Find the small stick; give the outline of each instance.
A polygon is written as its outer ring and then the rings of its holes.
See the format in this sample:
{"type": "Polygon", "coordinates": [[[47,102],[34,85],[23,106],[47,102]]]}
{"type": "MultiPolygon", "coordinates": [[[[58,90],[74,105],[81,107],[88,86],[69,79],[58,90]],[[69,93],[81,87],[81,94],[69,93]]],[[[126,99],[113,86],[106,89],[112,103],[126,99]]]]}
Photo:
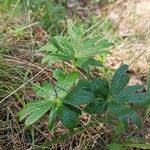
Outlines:
{"type": "Polygon", "coordinates": [[[129,67],[137,60],[148,50],[145,50],[135,58],[129,65],[129,67]]]}
{"type": "Polygon", "coordinates": [[[34,79],[40,74],[47,68],[49,64],[47,65],[40,71],[34,76],[26,82],[23,84],[18,88],[4,98],[0,101],[0,104],[4,101],[15,93],[22,88],[27,84],[33,80],[34,79]]]}

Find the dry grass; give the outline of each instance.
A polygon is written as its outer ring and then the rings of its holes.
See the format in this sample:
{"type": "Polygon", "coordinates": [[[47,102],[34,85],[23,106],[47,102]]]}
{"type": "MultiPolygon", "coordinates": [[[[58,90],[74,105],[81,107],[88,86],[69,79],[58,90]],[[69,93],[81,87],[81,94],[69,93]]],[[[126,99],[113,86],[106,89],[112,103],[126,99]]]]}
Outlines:
{"type": "MultiPolygon", "coordinates": [[[[100,122],[98,117],[94,118],[85,128],[85,125],[91,117],[85,115],[81,120],[81,124],[80,128],[70,132],[62,127],[62,126],[59,122],[57,132],[51,133],[47,128],[47,124],[46,120],[47,116],[44,118],[34,126],[28,129],[24,128],[24,123],[18,121],[18,112],[27,101],[37,98],[32,90],[31,83],[38,82],[42,83],[45,80],[51,80],[52,76],[50,69],[40,64],[41,54],[35,52],[47,39],[47,33],[37,24],[28,19],[31,17],[27,15],[20,19],[20,18],[13,21],[11,20],[5,24],[4,18],[1,18],[2,23],[1,34],[2,32],[1,49],[2,57],[0,63],[0,72],[4,72],[0,74],[0,98],[5,101],[0,102],[0,149],[5,150],[14,150],[49,149],[54,150],[58,149],[65,150],[86,150],[91,149],[95,150],[99,149],[103,150],[107,149],[107,145],[112,141],[113,141],[114,127],[110,125],[106,126],[100,122]],[[24,27],[18,32],[11,31],[23,23],[24,27]],[[28,21],[24,23],[27,18],[28,21]],[[17,87],[20,89],[16,91],[17,87]],[[10,93],[11,95],[7,97],[10,93]]],[[[142,84],[145,83],[146,74],[150,64],[150,48],[148,34],[138,29],[141,36],[133,35],[119,35],[120,31],[117,33],[121,41],[121,45],[116,49],[112,51],[112,55],[106,60],[109,67],[116,69],[120,63],[125,62],[129,64],[141,53],[145,50],[148,50],[129,68],[132,70],[132,74],[135,79],[134,83],[142,84]]],[[[149,125],[150,119],[147,117],[144,124],[145,129],[143,129],[137,132],[135,131],[133,135],[142,136],[142,141],[150,142],[150,129],[149,125]]],[[[123,141],[129,133],[125,132],[123,136],[118,140],[123,141]]],[[[123,2],[119,2],[113,6],[114,9],[123,2]]],[[[126,26],[125,20],[120,26],[126,26]]],[[[96,6],[95,13],[99,13],[96,6]]],[[[107,6],[107,8],[112,9],[112,5],[111,6],[107,6]]],[[[81,14],[84,19],[88,16],[85,17],[81,14]]],[[[137,28],[135,30],[136,33],[137,28]]]]}

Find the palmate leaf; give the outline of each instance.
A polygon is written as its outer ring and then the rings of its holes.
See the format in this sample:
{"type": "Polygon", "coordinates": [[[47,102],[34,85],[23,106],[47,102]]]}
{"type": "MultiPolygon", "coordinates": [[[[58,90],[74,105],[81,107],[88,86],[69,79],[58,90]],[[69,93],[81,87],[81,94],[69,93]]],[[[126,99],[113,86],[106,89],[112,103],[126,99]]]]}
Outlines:
{"type": "Polygon", "coordinates": [[[113,43],[106,39],[104,39],[100,36],[92,38],[86,38],[82,31],[82,27],[78,27],[73,25],[74,24],[68,24],[68,36],[57,36],[53,37],[50,39],[50,43],[45,46],[40,50],[45,51],[49,54],[46,54],[42,60],[42,63],[48,62],[51,64],[62,61],[69,61],[73,62],[73,65],[77,67],[79,67],[88,71],[91,66],[101,66],[101,64],[93,58],[95,57],[93,56],[106,54],[108,53],[107,49],[111,47],[113,44],[113,43]]]}
{"type": "Polygon", "coordinates": [[[91,58],[87,60],[82,66],[82,68],[89,71],[91,69],[89,68],[93,66],[96,67],[103,67],[103,66],[101,62],[93,58],[91,58]]]}
{"type": "Polygon", "coordinates": [[[75,54],[73,53],[75,53],[73,48],[67,37],[63,36],[54,36],[56,37],[52,37],[50,41],[52,43],[49,43],[41,48],[41,49],[39,50],[48,52],[50,53],[46,54],[42,60],[42,63],[50,62],[52,64],[56,62],[64,61],[68,61],[73,59],[75,54]]]}
{"type": "Polygon", "coordinates": [[[78,78],[79,77],[79,73],[77,72],[73,72],[67,75],[61,70],[60,69],[56,69],[53,74],[54,74],[54,76],[57,80],[57,81],[55,85],[50,84],[52,83],[46,82],[42,85],[36,84],[33,86],[33,88],[35,92],[38,97],[41,97],[45,99],[50,99],[48,98],[52,99],[57,96],[61,97],[61,98],[67,94],[78,78]]]}
{"type": "Polygon", "coordinates": [[[44,52],[52,53],[56,53],[57,52],[57,48],[52,44],[50,43],[52,42],[48,42],[48,43],[40,48],[39,51],[44,52]]]}
{"type": "Polygon", "coordinates": [[[96,79],[89,80],[91,81],[80,80],[77,85],[65,98],[66,101],[76,106],[80,106],[82,104],[87,105],[87,107],[85,109],[86,112],[91,113],[104,113],[107,108],[107,100],[103,100],[107,98],[109,90],[109,86],[107,81],[106,80],[98,79],[94,78],[96,79]]]}
{"type": "Polygon", "coordinates": [[[28,117],[27,118],[25,122],[25,126],[27,127],[31,125],[42,117],[53,105],[52,101],[48,99],[44,99],[46,100],[41,100],[33,102],[28,103],[19,113],[19,118],[21,122],[24,118],[28,117]]]}
{"type": "Polygon", "coordinates": [[[55,37],[51,37],[50,41],[45,45],[39,49],[39,51],[43,51],[48,52],[54,54],[62,52],[61,53],[61,54],[65,54],[70,53],[71,55],[74,51],[72,46],[68,38],[69,37],[63,36],[53,36],[55,37]]]}
{"type": "MultiPolygon", "coordinates": [[[[62,45],[58,42],[62,42],[60,41],[59,41],[55,38],[57,37],[54,37],[50,39],[50,41],[52,44],[57,50],[58,51],[59,51],[65,54],[66,52],[64,47],[62,47],[62,45]]],[[[59,36],[59,38],[60,38],[60,37],[59,36]]]]}
{"type": "MultiPolygon", "coordinates": [[[[29,126],[38,120],[48,111],[52,108],[52,109],[49,116],[49,121],[48,125],[50,130],[54,130],[55,128],[55,126],[56,120],[59,115],[60,109],[61,111],[63,106],[64,110],[66,107],[69,108],[65,105],[67,104],[62,104],[63,99],[68,93],[74,85],[79,76],[79,73],[77,72],[71,72],[70,74],[66,74],[61,70],[56,69],[54,72],[54,76],[57,80],[56,84],[55,85],[49,84],[51,83],[46,82],[41,86],[37,84],[35,84],[34,89],[38,97],[41,97],[45,99],[39,101],[33,102],[28,103],[22,110],[19,114],[20,120],[26,119],[25,124],[27,128],[29,126]]],[[[75,117],[77,116],[76,113],[77,112],[74,112],[75,109],[72,111],[71,112],[73,116],[75,113],[75,117]]],[[[67,112],[63,110],[64,114],[66,115],[67,112]]],[[[64,122],[65,125],[64,119],[61,120],[64,122]]]]}
{"type": "Polygon", "coordinates": [[[106,39],[101,38],[103,39],[99,40],[95,47],[95,49],[99,50],[102,51],[100,50],[105,50],[113,46],[114,44],[114,43],[106,39]]]}
{"type": "Polygon", "coordinates": [[[111,103],[108,105],[111,112],[113,112],[115,116],[117,116],[120,121],[124,123],[125,126],[127,126],[127,120],[130,118],[139,128],[140,126],[140,120],[136,112],[131,108],[130,109],[130,104],[135,105],[141,106],[145,106],[148,104],[150,104],[150,93],[146,92],[141,92],[144,90],[144,86],[141,85],[127,86],[128,83],[130,78],[129,77],[128,72],[127,74],[128,66],[126,65],[122,65],[116,71],[112,78],[111,87],[111,93],[109,97],[111,99],[109,100],[113,102],[113,105],[110,105],[111,103]]]}
{"type": "Polygon", "coordinates": [[[68,22],[68,32],[70,41],[73,45],[73,46],[75,49],[76,51],[78,47],[80,47],[81,44],[83,39],[82,38],[83,33],[82,35],[83,31],[83,26],[78,26],[80,27],[75,26],[72,22],[68,22]]]}
{"type": "Polygon", "coordinates": [[[85,43],[81,46],[84,47],[82,49],[84,50],[92,47],[95,46],[96,42],[101,38],[103,37],[97,36],[96,37],[90,38],[85,38],[83,42],[85,43]]]}
{"type": "Polygon", "coordinates": [[[63,70],[59,69],[56,68],[53,72],[54,79],[55,77],[56,79],[57,80],[65,80],[66,76],[65,72],[63,70]]]}
{"type": "Polygon", "coordinates": [[[76,87],[72,89],[72,90],[65,98],[66,101],[76,106],[79,106],[86,103],[87,107],[86,109],[90,111],[90,108],[93,112],[95,111],[91,109],[93,109],[98,105],[97,110],[96,108],[95,112],[98,111],[100,112],[102,110],[98,110],[100,107],[105,108],[106,104],[107,101],[100,101],[100,99],[107,99],[108,94],[109,90],[109,86],[107,81],[106,80],[98,79],[94,78],[94,79],[88,81],[84,80],[80,80],[76,86],[76,87]],[[103,104],[104,102],[104,106],[103,104]],[[100,106],[101,105],[103,106],[100,106]]]}
{"type": "Polygon", "coordinates": [[[95,45],[91,47],[87,48],[83,46],[84,47],[79,48],[78,53],[77,54],[78,58],[92,58],[93,56],[100,55],[108,54],[109,52],[106,50],[112,46],[112,44],[109,45],[109,43],[106,49],[106,47],[103,47],[99,45],[95,45]]]}
{"type": "Polygon", "coordinates": [[[106,40],[102,40],[99,42],[98,43],[99,39],[97,42],[96,40],[94,45],[90,47],[86,46],[86,43],[85,45],[83,40],[83,44],[81,48],[80,46],[79,52],[78,50],[78,54],[77,52],[79,58],[91,58],[97,55],[102,55],[106,54],[105,55],[109,53],[108,49],[113,46],[114,43],[110,42],[111,41],[104,39],[106,40]]]}

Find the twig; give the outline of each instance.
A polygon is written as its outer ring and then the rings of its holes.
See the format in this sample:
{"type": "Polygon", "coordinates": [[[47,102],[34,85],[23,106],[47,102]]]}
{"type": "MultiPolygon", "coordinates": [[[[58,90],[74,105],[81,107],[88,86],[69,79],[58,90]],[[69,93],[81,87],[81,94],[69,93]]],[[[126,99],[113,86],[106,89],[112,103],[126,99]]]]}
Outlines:
{"type": "MultiPolygon", "coordinates": [[[[5,58],[6,62],[14,63],[22,66],[30,66],[34,68],[38,68],[36,69],[41,70],[44,68],[38,65],[39,64],[29,62],[25,60],[21,60],[16,57],[15,56],[15,60],[14,57],[8,55],[4,55],[4,60],[5,58]]],[[[46,73],[48,72],[52,73],[53,72],[49,69],[45,69],[46,73]]]]}
{"type": "Polygon", "coordinates": [[[38,22],[34,22],[36,23],[32,23],[17,30],[16,32],[16,30],[14,31],[9,32],[13,34],[15,33],[26,29],[31,28],[31,27],[36,25],[40,23],[38,22]]]}
{"type": "Polygon", "coordinates": [[[15,93],[22,88],[27,84],[33,80],[34,79],[40,74],[47,68],[49,64],[47,65],[40,71],[34,76],[26,82],[23,84],[18,88],[4,98],[0,101],[0,104],[4,101],[15,93]]]}
{"type": "Polygon", "coordinates": [[[137,60],[148,50],[145,50],[137,56],[129,65],[129,67],[137,60]]]}

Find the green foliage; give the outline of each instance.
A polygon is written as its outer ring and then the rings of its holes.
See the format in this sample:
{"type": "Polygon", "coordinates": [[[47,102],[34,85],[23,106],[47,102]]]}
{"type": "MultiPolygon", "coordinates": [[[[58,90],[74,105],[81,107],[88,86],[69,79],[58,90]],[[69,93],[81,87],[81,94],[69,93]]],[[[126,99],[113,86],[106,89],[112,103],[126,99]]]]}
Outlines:
{"type": "Polygon", "coordinates": [[[112,95],[116,95],[117,94],[121,91],[123,91],[121,90],[125,88],[124,87],[128,84],[129,80],[130,79],[128,73],[127,75],[128,66],[126,65],[122,65],[115,73],[112,79],[111,86],[111,91],[112,95]]]}
{"type": "Polygon", "coordinates": [[[33,17],[35,21],[40,21],[41,26],[48,30],[50,29],[51,32],[49,33],[53,34],[60,33],[62,31],[63,27],[63,21],[67,15],[67,13],[65,7],[65,3],[60,1],[52,0],[40,0],[34,1],[36,0],[30,0],[29,10],[30,9],[31,9],[33,13],[33,17]]]}
{"type": "Polygon", "coordinates": [[[116,143],[112,143],[108,145],[108,150],[127,150],[129,148],[135,148],[144,149],[142,150],[146,149],[150,149],[150,144],[132,144],[128,143],[122,144],[116,143]]]}
{"type": "Polygon", "coordinates": [[[74,66],[74,67],[78,67],[83,69],[89,71],[90,67],[93,66],[102,66],[102,64],[94,58],[94,56],[99,55],[107,54],[108,52],[108,48],[112,46],[114,44],[108,40],[103,38],[99,36],[92,38],[86,37],[83,33],[83,26],[78,27],[73,25],[74,24],[69,24],[68,27],[68,35],[66,36],[56,36],[51,38],[50,40],[51,41],[39,50],[44,51],[47,53],[43,59],[42,62],[44,63],[49,62],[52,64],[56,62],[69,61],[71,61],[74,66]]]}
{"type": "Polygon", "coordinates": [[[41,26],[52,35],[55,35],[62,32],[62,31],[65,27],[66,26],[65,19],[67,19],[67,16],[66,1],[58,0],[26,0],[28,1],[20,0],[0,0],[0,11],[3,13],[8,14],[9,19],[11,19],[12,15],[20,16],[22,14],[24,15],[25,12],[31,12],[31,20],[34,20],[32,21],[36,22],[38,21],[41,26]]]}
{"type": "MultiPolygon", "coordinates": [[[[148,74],[147,81],[147,90],[150,94],[150,69],[148,74]]],[[[148,115],[150,112],[150,105],[148,105],[147,112],[148,115]]]]}
{"type": "Polygon", "coordinates": [[[124,144],[124,147],[131,148],[135,148],[144,149],[142,150],[146,149],[150,149],[150,144],[124,144]]]}
{"type": "Polygon", "coordinates": [[[73,64],[74,67],[72,72],[68,73],[68,72],[64,67],[64,70],[56,69],[53,74],[53,75],[57,82],[53,84],[46,82],[41,86],[37,84],[33,87],[37,96],[42,100],[33,102],[27,104],[19,114],[20,120],[27,118],[25,123],[27,127],[35,122],[43,116],[46,112],[50,111],[49,119],[48,124],[50,130],[55,130],[57,123],[58,118],[65,127],[71,130],[79,125],[80,121],[80,117],[83,111],[84,112],[91,114],[89,115],[98,114],[102,115],[105,114],[109,117],[118,119],[120,124],[121,122],[126,128],[130,119],[137,127],[141,127],[141,121],[136,111],[133,106],[141,106],[143,107],[150,104],[150,92],[142,92],[145,86],[139,85],[127,86],[130,79],[128,72],[128,65],[123,64],[116,70],[112,78],[112,80],[108,80],[99,78],[92,78],[88,76],[83,80],[78,72],[78,68],[82,69],[87,72],[90,70],[90,65],[96,66],[99,62],[95,58],[96,55],[100,55],[103,53],[107,53],[110,46],[113,44],[106,39],[99,37],[90,38],[83,35],[83,28],[81,25],[79,28],[71,24],[72,25],[68,25],[68,34],[65,36],[58,36],[52,37],[49,43],[45,46],[41,48],[41,51],[45,51],[48,54],[43,58],[43,62],[49,62],[53,64],[57,62],[64,62],[66,61],[73,64]]]}
{"type": "Polygon", "coordinates": [[[64,102],[64,106],[63,104],[61,108],[62,110],[60,116],[59,115],[60,120],[66,128],[71,129],[72,129],[78,126],[80,121],[79,118],[79,117],[81,113],[80,109],[73,106],[69,104],[65,103],[64,102]]]}
{"type": "Polygon", "coordinates": [[[0,0],[0,9],[1,13],[6,13],[11,12],[13,7],[17,2],[17,0],[0,0]]]}
{"type": "Polygon", "coordinates": [[[23,110],[19,114],[21,120],[27,117],[25,124],[29,126],[40,118],[48,111],[52,108],[49,118],[49,129],[53,130],[56,122],[56,118],[59,118],[63,125],[69,129],[73,129],[73,128],[78,126],[79,122],[79,118],[82,110],[90,114],[102,114],[106,113],[109,115],[113,115],[113,117],[117,117],[119,121],[123,123],[126,127],[128,124],[128,120],[130,119],[139,127],[141,127],[141,122],[139,117],[135,110],[130,105],[146,106],[146,104],[150,104],[150,94],[147,92],[141,93],[137,93],[145,87],[139,85],[131,86],[126,86],[129,80],[129,76],[127,72],[128,66],[123,64],[114,74],[110,83],[106,80],[97,78],[92,79],[88,81],[86,80],[79,80],[75,87],[74,86],[79,76],[78,72],[73,72],[67,75],[62,72],[63,71],[57,70],[53,73],[57,81],[55,85],[49,83],[45,83],[41,88],[39,85],[35,85],[34,89],[39,97],[43,98],[43,100],[34,102],[28,103],[23,110]],[[85,109],[80,110],[80,105],[86,105],[85,109]]]}
{"type": "Polygon", "coordinates": [[[124,150],[123,145],[121,144],[112,143],[108,145],[108,150],[124,150]]]}
{"type": "Polygon", "coordinates": [[[25,122],[26,127],[30,126],[32,124],[36,121],[40,119],[53,105],[52,101],[45,99],[41,100],[40,100],[36,102],[31,102],[26,105],[19,114],[20,120],[21,122],[24,118],[28,117],[27,118],[25,122]]]}
{"type": "Polygon", "coordinates": [[[101,114],[105,112],[107,108],[107,102],[105,100],[101,99],[97,99],[95,100],[86,107],[85,111],[91,114],[100,114],[101,112],[101,114]]]}
{"type": "Polygon", "coordinates": [[[150,70],[148,75],[147,82],[147,91],[150,92],[150,70]]]}
{"type": "MultiPolygon", "coordinates": [[[[98,79],[93,79],[89,81],[88,82],[83,89],[86,89],[87,93],[86,95],[86,92],[84,92],[86,96],[90,90],[92,96],[92,92],[93,94],[93,100],[89,100],[91,101],[90,105],[89,103],[85,109],[85,111],[86,111],[90,113],[105,113],[109,112],[115,116],[116,116],[126,127],[128,123],[128,119],[131,119],[139,128],[141,125],[140,119],[138,115],[133,109],[131,106],[131,104],[135,105],[146,106],[146,104],[150,104],[150,95],[148,92],[142,93],[138,93],[138,91],[140,91],[145,88],[144,87],[144,86],[137,85],[133,86],[126,86],[129,81],[129,76],[127,72],[128,68],[128,66],[126,65],[122,65],[115,73],[109,86],[108,82],[104,80],[98,79]]],[[[72,96],[72,100],[73,102],[73,98],[72,96]]]]}
{"type": "Polygon", "coordinates": [[[63,100],[68,93],[71,87],[73,86],[79,75],[77,72],[73,72],[67,75],[62,72],[63,71],[57,70],[56,70],[54,74],[55,74],[55,78],[57,79],[57,83],[54,85],[51,84],[47,82],[42,86],[41,86],[37,84],[33,87],[38,97],[42,98],[44,99],[33,102],[28,103],[22,110],[19,114],[20,121],[21,121],[25,118],[27,118],[25,122],[25,124],[27,127],[29,126],[38,120],[47,112],[51,109],[52,109],[49,116],[49,121],[48,125],[50,130],[54,130],[55,125],[56,121],[56,118],[60,118],[60,119],[64,125],[65,126],[69,128],[73,127],[78,124],[77,120],[79,120],[79,115],[80,109],[73,106],[72,106],[63,100]],[[69,120],[68,119],[69,113],[70,115],[69,120]],[[67,122],[70,120],[70,124],[67,122]],[[73,124],[71,123],[74,122],[73,124]]]}
{"type": "Polygon", "coordinates": [[[140,119],[136,112],[132,109],[131,104],[138,105],[145,105],[150,103],[150,94],[146,92],[147,93],[138,93],[138,91],[144,89],[144,87],[139,85],[131,86],[126,86],[129,81],[129,76],[127,72],[128,68],[128,66],[126,65],[122,65],[115,73],[109,86],[108,81],[100,79],[91,79],[91,80],[82,82],[82,86],[78,86],[69,93],[68,96],[67,100],[72,104],[78,106],[82,104],[88,104],[85,109],[85,111],[91,114],[93,114],[109,112],[115,116],[116,116],[126,127],[128,123],[128,119],[131,119],[139,128],[141,125],[140,119]]]}

